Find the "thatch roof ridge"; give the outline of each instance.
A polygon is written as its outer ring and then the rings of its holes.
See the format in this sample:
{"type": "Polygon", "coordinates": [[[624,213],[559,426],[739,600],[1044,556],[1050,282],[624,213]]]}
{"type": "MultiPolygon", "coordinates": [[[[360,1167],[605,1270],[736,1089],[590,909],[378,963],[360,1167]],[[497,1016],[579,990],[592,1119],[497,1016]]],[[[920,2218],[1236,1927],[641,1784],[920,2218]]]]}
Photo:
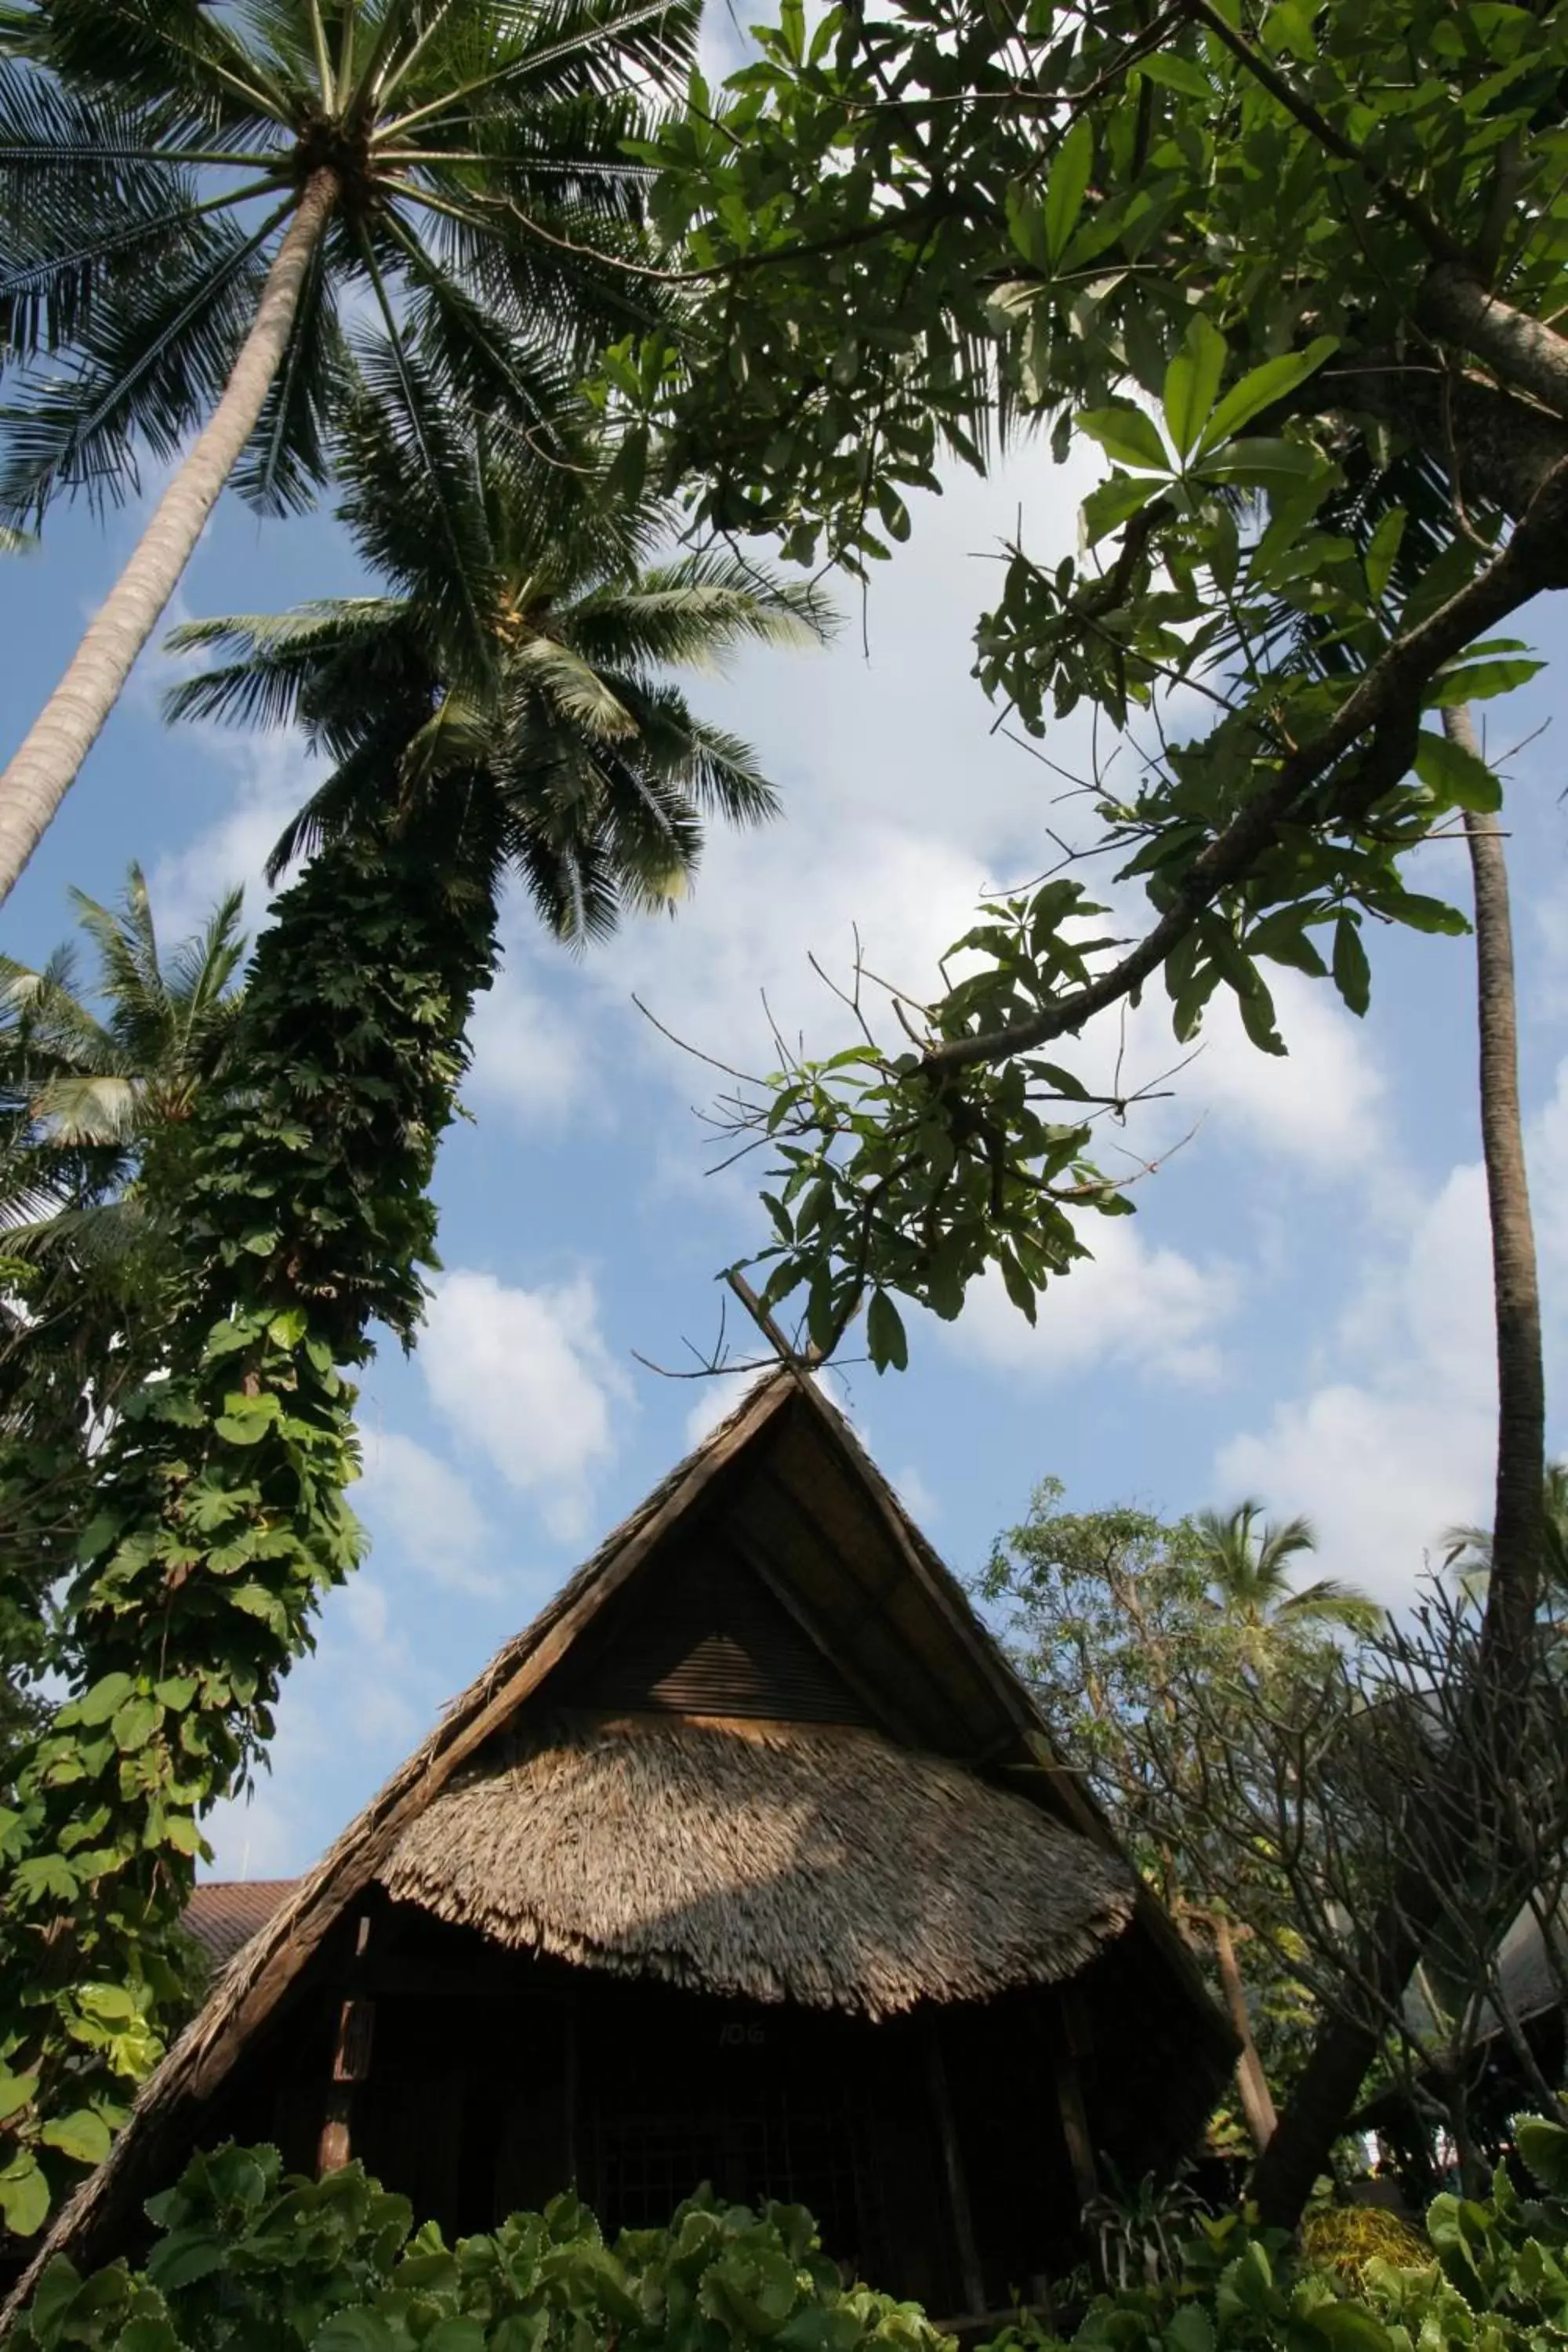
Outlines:
{"type": "Polygon", "coordinates": [[[879,2019],[929,2001],[986,2000],[1023,1984],[1052,1984],[1076,1972],[1129,1924],[1137,1884],[1130,1867],[1017,1793],[984,1781],[954,1759],[905,1748],[870,1727],[566,1712],[540,1717],[499,1769],[490,1750],[411,1822],[377,1875],[386,1893],[513,1949],[542,1951],[582,1966],[654,1978],[731,1998],[797,2003],[879,2019]]]}
{"type": "Polygon", "coordinates": [[[2,2337],[32,2294],[42,2266],[58,2245],[72,2240],[110,2196],[143,2131],[187,2089],[201,2094],[208,2062],[239,2026],[272,1965],[298,1946],[297,1969],[374,1874],[387,1828],[461,1741],[466,1751],[479,1742],[464,1740],[548,1640],[592,1594],[612,1566],[691,1487],[717,1468],[799,1388],[808,1385],[792,1368],[783,1367],[751,1388],[731,1412],[616,1528],[521,1633],[507,1643],[445,1711],[434,1729],[354,1819],[218,1976],[206,2000],[143,2085],[108,2157],[66,2202],[38,2252],[0,2310],[2,2337]]]}

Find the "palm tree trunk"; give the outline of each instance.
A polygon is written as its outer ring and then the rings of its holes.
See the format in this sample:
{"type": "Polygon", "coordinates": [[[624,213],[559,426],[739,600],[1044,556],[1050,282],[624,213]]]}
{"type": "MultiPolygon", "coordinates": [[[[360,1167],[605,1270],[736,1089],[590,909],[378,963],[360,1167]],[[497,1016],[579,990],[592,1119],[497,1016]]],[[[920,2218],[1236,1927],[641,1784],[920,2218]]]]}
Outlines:
{"type": "Polygon", "coordinates": [[[1253,2036],[1245,1988],[1237,1958],[1229,1922],[1222,1914],[1215,1914],[1209,1920],[1218,1969],[1232,2023],[1242,2046],[1237,2067],[1237,2086],[1249,2131],[1259,2153],[1268,2146],[1277,2127],[1278,2119],[1268,2082],[1253,2036]]]}
{"type": "MultiPolygon", "coordinates": [[[[1478,984],[1479,1108],[1492,1255],[1499,1404],[1493,1548],[1477,1686],[1468,1697],[1476,1726],[1470,1737],[1498,1778],[1509,1771],[1509,1725],[1523,1714],[1511,1701],[1529,1672],[1544,1556],[1544,1391],[1538,1280],[1518,1087],[1516,983],[1503,834],[1496,817],[1464,813],[1473,881],[1478,984]]],[[[1342,2008],[1325,2016],[1280,2125],[1255,2170],[1250,2189],[1266,2223],[1293,2228],[1351,2113],[1380,2040],[1379,2027],[1366,2016],[1342,2008]]],[[[1388,2009],[1396,2001],[1441,1916],[1441,1900],[1416,1852],[1370,1933],[1358,1972],[1388,2009]]],[[[1461,748],[1478,750],[1468,711],[1461,707],[1444,710],[1445,730],[1461,748]]],[[[1468,1774],[1470,1764],[1460,1755],[1454,1769],[1468,1774]]]]}
{"type": "Polygon", "coordinates": [[[325,167],[311,173],[268,273],[255,317],[216,409],[163,493],[132,557],[89,626],[63,677],[0,780],[0,903],[4,903],[47,827],[114,705],[138,655],[163,614],[198,541],[205,521],[257,423],[288,345],[308,268],[339,193],[337,173],[325,167]]]}
{"type": "MultiPolygon", "coordinates": [[[[1490,1228],[1496,1326],[1499,1414],[1492,1558],[1485,1630],[1493,1652],[1491,1674],[1499,1678],[1526,1660],[1540,1601],[1544,1547],[1545,1403],[1537,1262],[1524,1150],[1518,1080],[1516,988],[1508,878],[1500,820],[1466,811],[1464,820],[1473,878],[1479,992],[1480,1116],[1490,1228]]],[[[1463,749],[1479,751],[1467,707],[1444,711],[1446,732],[1463,749]]]]}

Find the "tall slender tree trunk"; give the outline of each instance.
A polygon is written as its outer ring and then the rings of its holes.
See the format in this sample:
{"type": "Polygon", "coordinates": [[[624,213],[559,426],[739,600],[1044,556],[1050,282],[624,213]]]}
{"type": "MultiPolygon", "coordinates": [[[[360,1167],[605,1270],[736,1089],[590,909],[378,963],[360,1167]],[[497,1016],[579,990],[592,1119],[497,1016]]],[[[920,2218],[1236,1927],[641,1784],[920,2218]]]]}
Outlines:
{"type": "Polygon", "coordinates": [[[1221,1914],[1214,1914],[1209,1920],[1217,1966],[1231,2021],[1242,2046],[1237,2067],[1237,2086],[1248,2128],[1259,2153],[1267,2147],[1277,2128],[1278,2119],[1270,2088],[1253,2035],[1245,1987],[1237,1958],[1229,1921],[1221,1914]]]}
{"type": "MultiPolygon", "coordinates": [[[[1506,1770],[1510,1724],[1521,1716],[1516,1697],[1531,1660],[1544,1553],[1544,1390],[1538,1279],[1519,1097],[1516,988],[1508,881],[1501,825],[1496,817],[1466,813],[1464,820],[1473,879],[1478,992],[1479,1111],[1491,1244],[1499,1405],[1492,1558],[1476,1686],[1470,1696],[1478,1742],[1506,1770]]],[[[1253,2176],[1252,2193],[1267,2223],[1294,2227],[1351,2114],[1380,2040],[1380,2027],[1360,2004],[1326,2015],[1289,2104],[1253,2176]]],[[[1416,1856],[1372,1928],[1357,1972],[1388,2011],[1397,2001],[1441,1914],[1441,1901],[1416,1856]]],[[[1478,748],[1468,708],[1443,712],[1448,738],[1472,752],[1478,748]]],[[[1478,1823],[1478,1834],[1493,1834],[1493,1825],[1478,1823]]]]}
{"type": "MultiPolygon", "coordinates": [[[[1484,1634],[1490,1650],[1489,1671],[1500,1692],[1510,1673],[1527,1664],[1541,1596],[1544,1548],[1545,1397],[1537,1261],[1524,1150],[1518,1077],[1516,988],[1508,876],[1500,818],[1466,811],[1464,820],[1473,877],[1479,991],[1480,1118],[1490,1227],[1499,1386],[1499,1421],[1491,1572],[1484,1634]]],[[[1467,707],[1444,711],[1447,732],[1462,748],[1479,754],[1467,707]]]]}
{"type": "Polygon", "coordinates": [[[122,689],[135,660],[164,611],[199,539],[208,516],[253,430],[285,353],[309,268],[339,193],[337,173],[325,167],[311,174],[269,270],[255,316],[216,408],[163,493],[132,557],[89,626],[58,686],[0,780],[0,904],[5,901],[48,826],[122,689]]]}

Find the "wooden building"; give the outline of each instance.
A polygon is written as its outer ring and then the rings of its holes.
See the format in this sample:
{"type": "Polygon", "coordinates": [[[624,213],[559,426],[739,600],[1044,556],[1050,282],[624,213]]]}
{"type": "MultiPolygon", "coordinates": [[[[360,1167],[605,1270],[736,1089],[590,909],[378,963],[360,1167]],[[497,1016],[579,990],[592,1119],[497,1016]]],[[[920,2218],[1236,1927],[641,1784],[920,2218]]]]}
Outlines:
{"type": "Polygon", "coordinates": [[[661,1486],[475,1683],[307,1878],[282,1888],[206,1890],[196,1920],[250,1933],[144,2093],[110,2158],[66,2210],[49,2242],[85,2264],[135,2246],[142,2201],[198,2145],[273,2138],[300,2169],[357,2158],[450,2231],[478,2229],[574,2181],[610,2228],[659,2221],[704,2178],[731,2197],[799,2199],[817,2213],[828,2252],[942,2317],[999,2310],[1068,2262],[1100,2152],[1133,2180],[1191,2145],[1233,2060],[1233,2042],[1179,1939],[1053,1751],[1031,1698],[835,1409],[794,1369],[780,1369],[661,1486]]]}

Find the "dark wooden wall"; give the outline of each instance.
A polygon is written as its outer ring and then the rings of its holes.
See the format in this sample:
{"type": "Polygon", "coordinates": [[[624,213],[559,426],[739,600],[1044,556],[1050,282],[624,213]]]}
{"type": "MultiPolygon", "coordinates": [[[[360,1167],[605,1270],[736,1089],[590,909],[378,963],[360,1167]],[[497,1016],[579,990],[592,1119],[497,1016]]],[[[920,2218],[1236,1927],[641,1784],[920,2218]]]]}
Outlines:
{"type": "Polygon", "coordinates": [[[803,2202],[816,2215],[827,2252],[874,2284],[919,2300],[937,2316],[1005,2308],[1074,2260],[1079,2202],[1060,2118],[1052,2003],[1038,1994],[924,2012],[875,2025],[792,2006],[734,2002],[500,1950],[477,1935],[376,1899],[363,1940],[351,1922],[208,2106],[199,2139],[277,2139],[290,2168],[316,2170],[330,2117],[337,2154],[351,2153],[450,2234],[481,2230],[574,2184],[608,2230],[659,2223],[705,2179],[726,2199],[803,2202]],[[342,2074],[344,2003],[358,2005],[349,2083],[342,2074]]]}

